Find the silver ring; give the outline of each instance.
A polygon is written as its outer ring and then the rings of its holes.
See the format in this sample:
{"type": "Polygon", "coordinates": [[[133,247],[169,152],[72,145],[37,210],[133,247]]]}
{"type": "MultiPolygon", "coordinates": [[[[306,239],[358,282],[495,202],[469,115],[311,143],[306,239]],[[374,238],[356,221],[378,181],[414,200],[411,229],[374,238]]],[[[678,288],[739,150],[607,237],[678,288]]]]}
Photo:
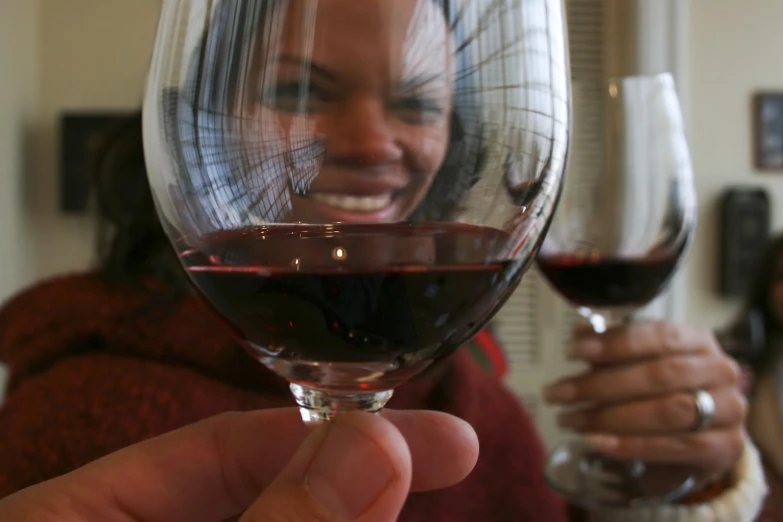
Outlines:
{"type": "Polygon", "coordinates": [[[697,389],[693,391],[693,395],[697,411],[698,419],[697,423],[694,428],[694,431],[702,431],[710,425],[714,419],[716,414],[716,407],[715,402],[710,393],[702,389],[697,389]]]}

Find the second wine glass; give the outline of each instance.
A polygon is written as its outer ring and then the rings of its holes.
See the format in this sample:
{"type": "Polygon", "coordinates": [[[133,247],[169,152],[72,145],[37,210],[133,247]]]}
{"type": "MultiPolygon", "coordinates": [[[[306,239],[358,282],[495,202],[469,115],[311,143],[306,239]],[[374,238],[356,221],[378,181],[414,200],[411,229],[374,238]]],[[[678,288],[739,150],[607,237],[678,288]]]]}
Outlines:
{"type": "MultiPolygon", "coordinates": [[[[687,250],[696,224],[697,206],[690,158],[679,101],[671,74],[620,78],[610,81],[607,91],[605,163],[594,179],[585,180],[576,172],[566,184],[559,209],[537,260],[540,270],[556,291],[569,301],[597,332],[630,321],[634,313],[655,299],[668,286],[687,250]]],[[[585,506],[625,506],[669,501],[689,491],[696,482],[691,470],[680,467],[611,461],[592,452],[583,439],[557,446],[551,456],[546,473],[552,486],[573,502],[585,506]]]]}

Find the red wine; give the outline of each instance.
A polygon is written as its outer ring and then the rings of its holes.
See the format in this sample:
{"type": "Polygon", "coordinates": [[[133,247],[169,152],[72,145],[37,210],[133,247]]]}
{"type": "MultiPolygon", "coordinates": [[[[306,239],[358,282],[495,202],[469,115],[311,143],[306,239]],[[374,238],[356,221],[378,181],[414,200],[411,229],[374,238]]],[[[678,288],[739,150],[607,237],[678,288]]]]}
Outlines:
{"type": "Polygon", "coordinates": [[[651,258],[588,258],[564,255],[560,256],[540,255],[536,262],[544,275],[560,294],[575,305],[598,309],[646,305],[654,299],[663,289],[675,271],[679,255],[674,255],[670,257],[662,256],[651,258]]]}
{"type": "Polygon", "coordinates": [[[421,225],[351,224],[343,225],[280,225],[214,234],[191,244],[179,253],[191,279],[204,298],[225,319],[238,339],[256,356],[294,382],[325,387],[356,386],[357,381],[366,389],[387,389],[454,350],[479,331],[517,285],[525,264],[520,261],[496,261],[497,253],[508,247],[506,234],[496,229],[455,224],[421,225]]]}

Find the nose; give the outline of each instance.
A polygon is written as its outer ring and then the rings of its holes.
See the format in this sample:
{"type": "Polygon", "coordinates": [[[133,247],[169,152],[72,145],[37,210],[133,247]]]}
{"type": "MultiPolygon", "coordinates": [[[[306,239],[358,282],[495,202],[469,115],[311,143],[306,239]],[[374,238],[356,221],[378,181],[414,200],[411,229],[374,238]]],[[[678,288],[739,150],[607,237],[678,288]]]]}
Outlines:
{"type": "Polygon", "coordinates": [[[382,101],[369,98],[357,98],[335,108],[330,115],[324,118],[319,130],[325,136],[327,159],[340,163],[357,167],[372,167],[399,161],[403,155],[403,150],[399,143],[392,122],[390,122],[382,101]]]}

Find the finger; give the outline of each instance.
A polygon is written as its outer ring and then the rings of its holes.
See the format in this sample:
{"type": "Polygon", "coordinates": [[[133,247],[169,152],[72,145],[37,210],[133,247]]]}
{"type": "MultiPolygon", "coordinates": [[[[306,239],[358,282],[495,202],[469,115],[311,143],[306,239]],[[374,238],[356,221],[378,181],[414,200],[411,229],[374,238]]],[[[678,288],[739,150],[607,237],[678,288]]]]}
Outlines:
{"type": "Polygon", "coordinates": [[[663,322],[652,322],[640,321],[627,325],[608,329],[605,333],[599,334],[587,329],[580,329],[575,333],[573,345],[569,354],[570,358],[580,360],[596,365],[609,365],[670,355],[709,353],[720,351],[713,335],[706,331],[692,327],[663,322]]]}
{"type": "Polygon", "coordinates": [[[551,403],[572,404],[591,402],[623,402],[699,388],[710,388],[736,385],[739,378],[739,370],[727,357],[711,357],[703,355],[679,355],[662,358],[651,359],[633,364],[600,368],[575,376],[565,378],[548,387],[545,391],[545,399],[551,403]]]}
{"type": "Polygon", "coordinates": [[[408,494],[412,473],[410,452],[403,436],[388,420],[366,413],[353,413],[339,417],[327,425],[321,427],[306,440],[283,471],[241,518],[239,522],[302,522],[316,520],[325,522],[360,521],[392,522],[396,520],[408,494]]]}
{"type": "Polygon", "coordinates": [[[694,466],[708,474],[728,470],[738,461],[744,450],[745,437],[742,427],[719,430],[712,430],[674,437],[670,436],[649,437],[620,436],[600,434],[587,435],[586,439],[593,448],[608,457],[625,460],[639,460],[649,463],[678,464],[694,466]]]}
{"type": "MultiPolygon", "coordinates": [[[[675,393],[645,400],[598,407],[563,413],[558,417],[558,423],[561,427],[583,433],[611,433],[617,435],[670,435],[674,433],[691,431],[699,422],[698,410],[692,393],[675,393]]],[[[710,425],[711,429],[734,427],[743,425],[746,413],[746,402],[739,390],[733,387],[725,387],[714,390],[708,390],[716,403],[716,414],[710,425]]]]}
{"type": "Polygon", "coordinates": [[[477,435],[471,426],[463,420],[444,413],[429,411],[417,411],[385,410],[382,415],[387,418],[398,428],[405,438],[413,459],[412,491],[426,491],[448,487],[464,479],[473,469],[479,457],[479,443],[477,435]]]}
{"type": "MultiPolygon", "coordinates": [[[[272,481],[285,466],[310,432],[302,423],[297,409],[291,408],[222,415],[122,450],[65,477],[70,503],[85,506],[85,512],[100,513],[118,509],[129,514],[129,518],[153,522],[158,520],[173,521],[224,520],[243,512],[272,481]]],[[[414,467],[415,490],[423,490],[447,487],[462,480],[475,464],[478,452],[476,434],[468,424],[454,417],[434,412],[403,412],[385,411],[384,416],[394,423],[408,442],[414,467]],[[438,437],[434,446],[430,441],[438,437]]],[[[49,488],[64,488],[62,479],[49,488]]]]}

